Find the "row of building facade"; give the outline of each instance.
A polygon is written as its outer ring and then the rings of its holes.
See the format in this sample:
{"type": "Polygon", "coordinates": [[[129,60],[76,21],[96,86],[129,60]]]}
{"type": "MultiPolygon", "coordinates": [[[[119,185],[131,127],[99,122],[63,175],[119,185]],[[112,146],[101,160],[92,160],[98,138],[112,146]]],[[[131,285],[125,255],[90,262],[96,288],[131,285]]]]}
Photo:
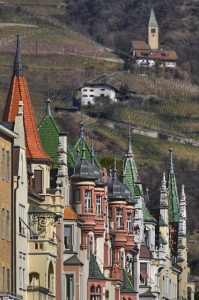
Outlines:
{"type": "Polygon", "coordinates": [[[12,77],[3,119],[0,125],[0,164],[1,168],[0,181],[1,190],[0,201],[1,220],[0,225],[0,295],[1,299],[56,300],[98,300],[179,299],[194,299],[194,284],[191,280],[189,268],[187,264],[186,221],[186,197],[183,185],[179,197],[174,172],[172,148],[170,150],[168,171],[160,181],[160,196],[156,210],[152,212],[146,207],[142,185],[140,181],[133,153],[130,133],[126,153],[123,158],[123,167],[121,176],[118,175],[116,157],[111,171],[107,171],[96,157],[93,144],[89,144],[85,136],[84,124],[80,123],[80,135],[74,147],[68,144],[66,134],[62,132],[51,115],[50,100],[46,101],[46,115],[37,129],[35,117],[22,64],[19,37],[18,38],[12,77]]]}

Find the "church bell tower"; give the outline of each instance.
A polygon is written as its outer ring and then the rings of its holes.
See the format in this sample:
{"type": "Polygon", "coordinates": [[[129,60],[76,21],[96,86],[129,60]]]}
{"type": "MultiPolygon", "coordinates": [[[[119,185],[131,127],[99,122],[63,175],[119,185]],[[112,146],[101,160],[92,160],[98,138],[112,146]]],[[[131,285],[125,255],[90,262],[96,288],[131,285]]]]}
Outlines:
{"type": "Polygon", "coordinates": [[[150,17],[148,27],[148,43],[152,50],[156,50],[159,49],[159,28],[154,12],[152,8],[151,10],[150,17]]]}

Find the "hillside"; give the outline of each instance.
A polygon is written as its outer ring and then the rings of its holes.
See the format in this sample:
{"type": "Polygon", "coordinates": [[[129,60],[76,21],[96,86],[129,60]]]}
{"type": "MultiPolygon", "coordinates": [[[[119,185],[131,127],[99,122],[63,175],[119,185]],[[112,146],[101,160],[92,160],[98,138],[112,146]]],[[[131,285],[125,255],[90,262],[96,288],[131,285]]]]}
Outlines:
{"type": "Polygon", "coordinates": [[[155,11],[160,28],[160,45],[170,47],[176,50],[179,58],[178,62],[180,66],[177,73],[180,78],[189,79],[190,76],[193,81],[198,82],[199,66],[198,56],[199,34],[198,30],[199,24],[199,5],[198,1],[190,0],[181,0],[177,1],[169,0],[154,0],[153,2],[146,0],[139,1],[137,0],[120,0],[116,1],[112,0],[107,1],[105,0],[79,0],[75,1],[71,0],[65,0],[66,5],[66,14],[61,17],[67,24],[81,32],[88,33],[96,40],[110,47],[128,52],[130,46],[131,40],[143,40],[147,41],[147,28],[151,5],[152,4],[155,11]]]}
{"type": "MultiPolygon", "coordinates": [[[[89,0],[67,1],[65,6],[61,1],[56,2],[52,0],[36,0],[9,0],[4,4],[0,4],[0,69],[0,107],[3,112],[11,76],[15,48],[16,34],[20,34],[22,42],[22,50],[24,66],[24,73],[27,78],[32,100],[39,123],[45,112],[44,99],[49,95],[55,100],[53,105],[66,105],[71,100],[75,89],[85,82],[102,79],[117,88],[124,87],[137,92],[136,96],[131,100],[107,107],[97,108],[100,112],[106,113],[107,117],[113,120],[127,121],[130,116],[131,123],[155,129],[159,129],[199,140],[198,86],[178,80],[165,79],[153,76],[141,76],[141,74],[121,72],[123,65],[121,60],[108,49],[93,41],[91,37],[107,46],[127,51],[130,39],[145,39],[149,8],[148,1],[116,1],[110,0],[110,2],[89,0]],[[76,32],[82,32],[85,36],[76,32]]],[[[183,76],[191,74],[193,81],[197,82],[198,62],[195,51],[198,37],[193,27],[189,28],[187,35],[182,35],[182,20],[181,9],[191,11],[193,16],[191,20],[189,14],[184,17],[185,26],[191,22],[197,25],[197,21],[193,15],[198,12],[197,2],[184,1],[179,10],[179,20],[174,23],[175,15],[183,1],[154,1],[158,19],[165,15],[160,29],[165,34],[162,43],[175,46],[182,64],[183,76]],[[190,46],[189,52],[186,45],[190,46]]],[[[86,121],[88,138],[94,136],[96,151],[105,163],[109,162],[116,148],[119,161],[126,150],[127,138],[127,130],[117,127],[110,129],[102,121],[88,118],[84,114],[60,113],[54,113],[55,117],[68,133],[69,142],[72,143],[78,134],[78,122],[84,117],[86,121]]],[[[170,142],[166,139],[154,139],[133,134],[135,158],[139,169],[140,177],[145,187],[149,186],[151,205],[157,204],[162,173],[167,169],[167,158],[170,142]]],[[[185,184],[188,204],[188,231],[195,234],[189,239],[194,239],[199,229],[198,216],[198,194],[199,148],[173,143],[175,162],[175,170],[179,189],[181,184],[185,184]]],[[[197,257],[196,247],[191,247],[191,258],[197,257]]]]}
{"type": "Polygon", "coordinates": [[[0,106],[2,109],[7,94],[11,75],[16,43],[16,34],[20,34],[21,39],[24,68],[24,72],[28,79],[29,85],[34,103],[33,103],[37,110],[38,118],[41,119],[43,108],[43,102],[47,94],[57,100],[67,101],[72,98],[73,91],[86,81],[94,79],[105,72],[110,72],[118,70],[122,65],[120,59],[110,52],[90,39],[77,33],[72,31],[67,27],[54,20],[29,9],[20,8],[16,5],[5,3],[7,4],[0,4],[0,17],[1,21],[0,26],[0,63],[1,73],[0,92],[1,100],[0,106]]]}

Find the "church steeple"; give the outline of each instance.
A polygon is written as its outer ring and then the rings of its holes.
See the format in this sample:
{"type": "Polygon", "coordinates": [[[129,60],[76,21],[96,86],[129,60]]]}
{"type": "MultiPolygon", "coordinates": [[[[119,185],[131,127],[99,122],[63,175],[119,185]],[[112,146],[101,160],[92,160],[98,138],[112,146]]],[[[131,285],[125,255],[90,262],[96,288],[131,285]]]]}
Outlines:
{"type": "Polygon", "coordinates": [[[17,34],[17,42],[16,51],[14,63],[13,70],[13,75],[20,76],[24,75],[23,74],[23,69],[21,55],[20,38],[19,34],[18,36],[17,34]]]}
{"type": "Polygon", "coordinates": [[[156,50],[159,49],[159,27],[156,19],[155,14],[153,9],[151,9],[149,21],[148,26],[148,43],[152,50],[156,50]]]}
{"type": "Polygon", "coordinates": [[[19,101],[23,101],[23,112],[24,126],[26,146],[26,155],[27,159],[30,159],[35,161],[45,161],[49,163],[50,159],[43,149],[40,142],[39,135],[37,129],[35,116],[32,105],[28,88],[26,79],[22,71],[22,63],[20,47],[20,40],[18,35],[17,37],[17,43],[15,59],[13,69],[13,73],[12,77],[8,96],[4,113],[4,121],[15,122],[15,119],[18,113],[19,107],[19,101]]]}
{"type": "Polygon", "coordinates": [[[176,222],[174,223],[178,222],[179,218],[179,203],[177,187],[176,180],[174,172],[173,155],[173,150],[171,147],[169,150],[170,154],[169,155],[169,164],[167,178],[168,197],[168,204],[169,218],[169,222],[171,223],[176,222]]]}

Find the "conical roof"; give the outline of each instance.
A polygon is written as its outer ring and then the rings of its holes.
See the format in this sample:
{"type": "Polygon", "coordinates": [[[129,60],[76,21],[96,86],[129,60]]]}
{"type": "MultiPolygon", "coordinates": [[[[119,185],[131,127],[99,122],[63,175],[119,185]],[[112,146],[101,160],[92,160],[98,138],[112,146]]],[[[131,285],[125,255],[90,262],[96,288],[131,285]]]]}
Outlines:
{"type": "Polygon", "coordinates": [[[168,150],[170,151],[169,164],[168,172],[167,177],[168,198],[168,205],[169,221],[172,222],[178,222],[179,220],[179,203],[177,187],[176,180],[174,172],[173,157],[173,149],[171,148],[168,150]]]}
{"type": "Polygon", "coordinates": [[[40,124],[38,130],[41,142],[44,149],[49,156],[52,160],[53,164],[53,168],[57,168],[58,166],[58,155],[59,137],[60,131],[51,113],[50,104],[52,102],[49,98],[45,100],[46,104],[46,114],[44,118],[40,124]]]}
{"type": "Polygon", "coordinates": [[[40,142],[39,135],[37,131],[36,121],[30,97],[26,79],[23,74],[20,47],[20,43],[19,36],[17,36],[17,46],[14,64],[13,69],[13,73],[4,113],[4,121],[14,122],[17,114],[18,113],[19,101],[23,102],[24,115],[23,113],[24,121],[25,136],[26,146],[26,155],[27,159],[43,161],[50,162],[50,159],[43,149],[40,142]]]}
{"type": "Polygon", "coordinates": [[[158,27],[158,24],[156,19],[155,14],[153,9],[151,9],[149,22],[148,26],[151,27],[158,27]]]}

